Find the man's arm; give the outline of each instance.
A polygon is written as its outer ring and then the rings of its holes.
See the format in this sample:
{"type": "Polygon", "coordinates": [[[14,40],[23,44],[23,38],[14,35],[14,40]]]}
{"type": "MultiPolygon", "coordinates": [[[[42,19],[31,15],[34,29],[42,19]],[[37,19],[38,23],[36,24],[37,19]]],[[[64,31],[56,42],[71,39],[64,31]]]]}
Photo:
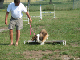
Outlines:
{"type": "Polygon", "coordinates": [[[7,20],[9,12],[6,12],[5,23],[7,26],[7,20]]]}
{"type": "Polygon", "coordinates": [[[32,22],[31,18],[28,12],[26,12],[26,14],[30,20],[30,24],[32,22]]]}

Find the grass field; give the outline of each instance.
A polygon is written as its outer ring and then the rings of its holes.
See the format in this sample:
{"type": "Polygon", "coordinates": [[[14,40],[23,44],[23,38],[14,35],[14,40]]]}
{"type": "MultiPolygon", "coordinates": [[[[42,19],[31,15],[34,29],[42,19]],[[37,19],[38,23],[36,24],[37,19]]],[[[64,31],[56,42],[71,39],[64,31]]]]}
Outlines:
{"type": "MultiPolygon", "coordinates": [[[[51,16],[43,16],[43,20],[39,21],[41,19],[37,18],[32,18],[33,22],[32,20],[32,28],[37,35],[39,33],[41,29],[46,29],[49,35],[49,39],[47,40],[66,40],[67,44],[68,45],[64,46],[61,44],[47,44],[40,46],[42,45],[36,44],[30,44],[26,43],[25,46],[23,43],[25,39],[26,41],[30,40],[33,35],[33,32],[32,35],[29,34],[30,28],[28,24],[26,23],[28,22],[24,22],[24,25],[22,30],[21,31],[21,36],[19,41],[19,45],[17,47],[15,46],[8,46],[8,44],[10,44],[9,30],[1,32],[0,33],[0,60],[15,60],[13,59],[18,60],[80,60],[80,10],[71,10],[69,11],[56,11],[56,17],[54,20],[52,13],[51,16]]],[[[5,22],[5,13],[7,12],[0,12],[0,29],[7,29],[8,26],[6,26],[4,20],[5,22]]],[[[30,15],[39,15],[39,11],[35,11],[37,12],[30,12],[30,15]]],[[[15,31],[16,31],[14,28],[14,44],[16,41],[16,35],[15,31]]],[[[8,19],[8,25],[10,21],[9,22],[10,17],[10,13],[8,19]]],[[[49,15],[51,14],[47,14],[45,15],[49,15]]]]}

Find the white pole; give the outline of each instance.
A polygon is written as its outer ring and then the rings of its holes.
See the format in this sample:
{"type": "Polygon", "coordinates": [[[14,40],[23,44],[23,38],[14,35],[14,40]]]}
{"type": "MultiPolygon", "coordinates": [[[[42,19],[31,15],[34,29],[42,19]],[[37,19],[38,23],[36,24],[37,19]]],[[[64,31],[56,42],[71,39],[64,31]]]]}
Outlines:
{"type": "Polygon", "coordinates": [[[64,46],[64,42],[63,40],[63,44],[64,46]]]}
{"type": "Polygon", "coordinates": [[[53,3],[54,7],[54,19],[55,17],[55,5],[53,3]]]}
{"type": "MultiPolygon", "coordinates": [[[[27,21],[27,16],[27,15],[24,17],[22,18],[26,18],[26,20],[23,21],[27,21]]],[[[26,9],[27,11],[27,6],[25,7],[26,9]]]]}
{"type": "Polygon", "coordinates": [[[24,42],[25,45],[26,41],[26,39],[24,42]]]}
{"type": "Polygon", "coordinates": [[[40,18],[42,21],[42,15],[41,4],[40,7],[40,18]]]}
{"type": "Polygon", "coordinates": [[[66,46],[66,42],[65,40],[65,44],[66,46]]]}

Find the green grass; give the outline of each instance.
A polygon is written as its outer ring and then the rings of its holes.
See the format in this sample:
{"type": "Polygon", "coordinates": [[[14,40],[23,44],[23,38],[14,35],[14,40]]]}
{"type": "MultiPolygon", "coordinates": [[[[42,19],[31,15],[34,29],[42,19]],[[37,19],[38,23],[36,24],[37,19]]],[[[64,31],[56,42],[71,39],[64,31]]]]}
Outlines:
{"type": "MultiPolygon", "coordinates": [[[[38,53],[31,54],[30,51],[40,51],[40,50],[44,52],[47,50],[51,51],[53,52],[48,54],[42,53],[42,57],[38,58],[38,59],[42,60],[46,59],[55,60],[62,60],[62,56],[64,58],[63,56],[65,55],[70,57],[70,59],[72,59],[76,58],[76,59],[80,58],[80,13],[79,13],[80,11],[78,10],[73,10],[69,11],[56,11],[56,18],[54,19],[52,14],[45,14],[48,15],[52,15],[50,16],[43,16],[43,20],[42,21],[38,21],[41,19],[39,18],[32,18],[33,22],[32,20],[32,28],[37,35],[41,30],[42,29],[46,29],[49,35],[49,39],[47,40],[66,40],[67,44],[68,45],[64,46],[61,44],[46,44],[42,46],[38,44],[27,44],[26,42],[25,46],[23,43],[25,39],[26,41],[30,40],[33,35],[33,32],[32,35],[29,34],[30,28],[28,24],[26,23],[28,22],[24,22],[24,25],[22,30],[21,31],[21,36],[19,42],[19,46],[15,47],[17,46],[8,46],[9,43],[10,45],[10,41],[9,30],[1,32],[0,33],[0,59],[5,60],[27,60],[25,59],[30,60],[34,60],[37,58],[28,58],[30,57],[34,57],[32,56],[38,53]],[[30,54],[27,58],[27,55],[23,53],[29,51],[30,54]]],[[[5,22],[5,13],[7,12],[0,12],[0,29],[9,27],[7,25],[6,27],[4,20],[5,22]]],[[[35,11],[37,12],[30,12],[30,15],[39,15],[39,11],[35,11]]],[[[16,31],[14,28],[14,44],[16,41],[16,31]]],[[[8,25],[10,21],[9,20],[11,15],[9,13],[8,21],[8,25]]]]}

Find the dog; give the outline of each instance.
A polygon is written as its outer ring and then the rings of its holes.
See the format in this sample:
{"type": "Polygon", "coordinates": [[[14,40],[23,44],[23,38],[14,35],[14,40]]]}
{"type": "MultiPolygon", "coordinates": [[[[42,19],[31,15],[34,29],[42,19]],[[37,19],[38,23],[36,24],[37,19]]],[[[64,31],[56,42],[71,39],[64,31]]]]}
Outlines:
{"type": "Polygon", "coordinates": [[[46,40],[47,38],[48,40],[48,36],[49,36],[46,30],[44,29],[42,29],[39,34],[38,34],[34,36],[33,36],[31,40],[37,42],[35,41],[40,42],[41,40],[41,44],[39,45],[44,45],[44,43],[46,40]]]}

